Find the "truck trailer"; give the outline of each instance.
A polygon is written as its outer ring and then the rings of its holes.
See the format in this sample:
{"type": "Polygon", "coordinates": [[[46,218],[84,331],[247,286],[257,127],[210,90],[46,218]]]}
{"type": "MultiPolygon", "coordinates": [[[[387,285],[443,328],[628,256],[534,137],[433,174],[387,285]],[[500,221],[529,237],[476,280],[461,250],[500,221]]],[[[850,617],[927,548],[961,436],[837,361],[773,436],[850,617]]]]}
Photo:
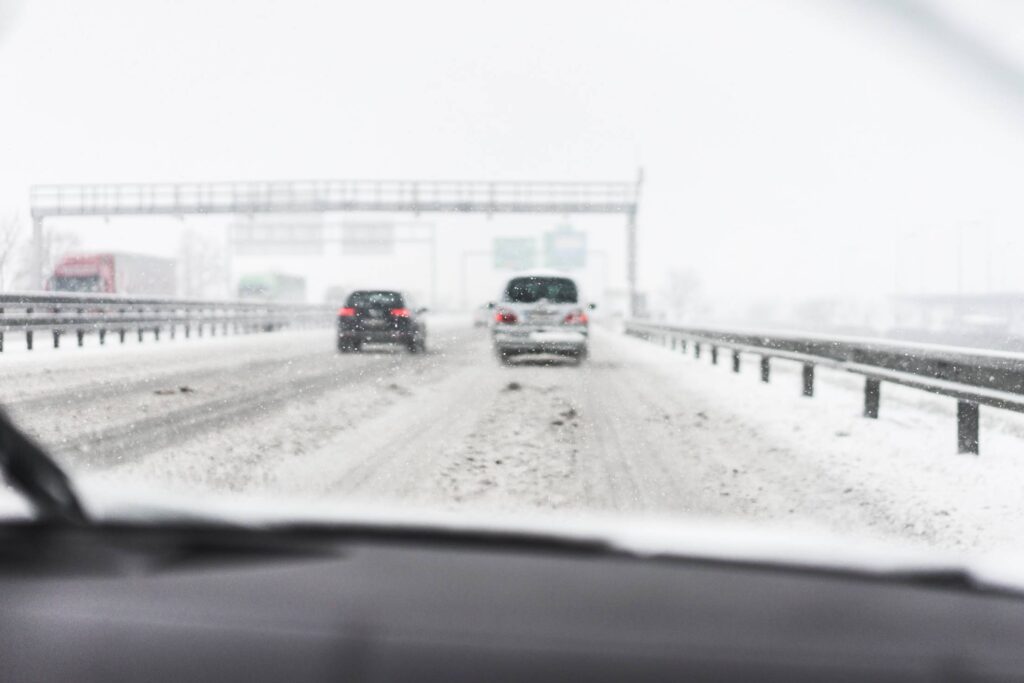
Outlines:
{"type": "Polygon", "coordinates": [[[174,259],[132,253],[94,253],[65,256],[56,264],[52,277],[47,281],[47,290],[54,291],[95,293],[164,297],[173,297],[177,295],[176,263],[174,259]]]}

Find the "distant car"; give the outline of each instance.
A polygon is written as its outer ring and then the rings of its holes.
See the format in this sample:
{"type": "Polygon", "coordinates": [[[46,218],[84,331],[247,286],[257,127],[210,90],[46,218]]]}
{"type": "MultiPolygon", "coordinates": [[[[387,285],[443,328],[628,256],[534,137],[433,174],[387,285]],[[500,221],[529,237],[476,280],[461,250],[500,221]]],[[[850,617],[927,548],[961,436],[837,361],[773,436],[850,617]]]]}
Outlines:
{"type": "Polygon", "coordinates": [[[510,278],[504,289],[501,300],[493,305],[491,327],[495,351],[502,362],[507,362],[513,357],[524,354],[556,354],[570,357],[580,362],[588,355],[588,316],[585,308],[580,304],[578,287],[571,278],[555,275],[528,274],[510,278]]]}
{"type": "Polygon", "coordinates": [[[404,345],[412,354],[426,351],[426,326],[421,317],[426,308],[417,308],[408,293],[384,290],[358,290],[351,293],[338,313],[338,351],[343,352],[356,352],[361,350],[364,343],[394,343],[404,345]]]}

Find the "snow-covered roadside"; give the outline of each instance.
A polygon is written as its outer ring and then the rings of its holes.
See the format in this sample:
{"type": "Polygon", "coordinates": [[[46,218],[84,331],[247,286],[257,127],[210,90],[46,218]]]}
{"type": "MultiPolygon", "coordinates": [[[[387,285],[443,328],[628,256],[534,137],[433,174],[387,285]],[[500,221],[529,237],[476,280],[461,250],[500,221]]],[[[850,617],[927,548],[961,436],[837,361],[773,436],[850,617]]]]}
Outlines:
{"type": "Polygon", "coordinates": [[[726,418],[724,423],[709,423],[707,427],[721,432],[747,433],[766,454],[784,450],[793,456],[789,467],[807,472],[807,486],[793,491],[793,516],[824,521],[831,525],[856,527],[863,522],[845,518],[851,500],[861,510],[869,531],[898,535],[949,548],[1024,548],[1024,508],[1018,503],[1024,480],[1024,416],[1007,411],[983,410],[981,457],[958,455],[955,451],[955,401],[902,387],[883,385],[880,419],[862,418],[862,381],[850,374],[819,368],[815,398],[801,396],[798,364],[775,362],[771,384],[760,383],[756,360],[747,358],[738,376],[725,363],[714,367],[706,357],[698,360],[640,340],[621,338],[617,346],[632,363],[656,365],[692,394],[715,407],[726,418]],[[820,493],[808,499],[799,493],[814,490],[820,493]]]}

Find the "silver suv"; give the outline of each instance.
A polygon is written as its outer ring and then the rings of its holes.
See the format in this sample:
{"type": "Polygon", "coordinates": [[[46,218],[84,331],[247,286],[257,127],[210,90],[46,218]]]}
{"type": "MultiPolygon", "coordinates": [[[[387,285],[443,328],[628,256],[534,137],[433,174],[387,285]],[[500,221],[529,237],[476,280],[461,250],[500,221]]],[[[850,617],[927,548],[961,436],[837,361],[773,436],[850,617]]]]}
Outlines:
{"type": "Polygon", "coordinates": [[[576,283],[570,278],[558,275],[527,274],[514,277],[506,284],[500,301],[491,305],[493,313],[491,327],[495,350],[502,362],[507,362],[515,356],[523,354],[554,354],[568,356],[580,363],[588,354],[588,314],[579,301],[579,292],[576,283]]]}

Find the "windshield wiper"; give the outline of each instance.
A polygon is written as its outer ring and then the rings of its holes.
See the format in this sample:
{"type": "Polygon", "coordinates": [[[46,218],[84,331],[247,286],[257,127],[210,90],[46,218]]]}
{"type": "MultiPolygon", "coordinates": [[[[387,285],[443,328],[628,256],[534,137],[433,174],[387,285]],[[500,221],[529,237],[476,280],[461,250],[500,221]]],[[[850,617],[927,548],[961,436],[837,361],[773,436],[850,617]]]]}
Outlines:
{"type": "Polygon", "coordinates": [[[10,485],[28,499],[40,519],[44,521],[82,524],[89,521],[67,475],[46,452],[46,451],[16,427],[4,411],[0,408],[0,470],[10,485]]]}

